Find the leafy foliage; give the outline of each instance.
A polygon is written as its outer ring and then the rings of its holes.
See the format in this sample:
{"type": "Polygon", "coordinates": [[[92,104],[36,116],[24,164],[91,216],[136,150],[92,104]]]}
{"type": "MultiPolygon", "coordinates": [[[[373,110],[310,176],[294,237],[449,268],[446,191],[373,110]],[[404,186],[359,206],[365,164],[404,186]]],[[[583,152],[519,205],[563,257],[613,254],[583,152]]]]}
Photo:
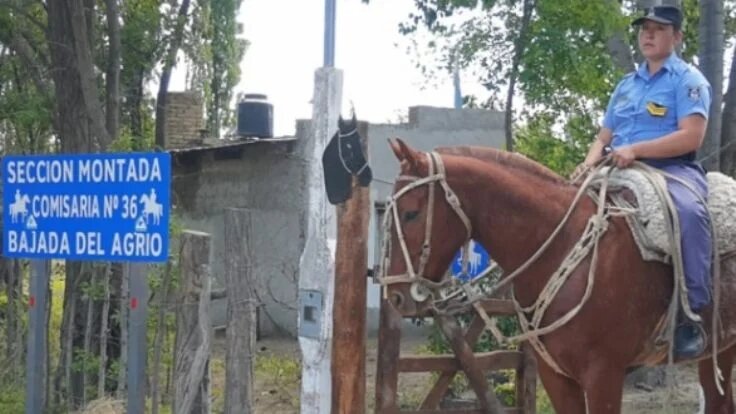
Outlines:
{"type": "MultiPolygon", "coordinates": [[[[528,41],[520,58],[518,96],[524,103],[516,112],[517,123],[513,126],[517,150],[563,174],[570,172],[582,159],[589,143],[594,136],[611,92],[623,74],[613,62],[608,43],[614,34],[622,35],[628,42],[632,55],[636,54],[636,30],[629,25],[633,15],[638,14],[637,1],[587,0],[547,0],[535,2],[528,41]]],[[[431,80],[443,72],[450,72],[456,63],[474,76],[486,87],[487,95],[465,97],[465,106],[504,110],[504,98],[511,68],[514,42],[518,39],[522,0],[415,0],[416,12],[411,13],[398,29],[411,40],[416,56],[427,55],[431,58],[417,58],[417,66],[425,77],[431,80]]],[[[681,52],[686,61],[696,62],[699,13],[697,0],[683,0],[686,21],[684,42],[681,52]]],[[[726,19],[726,47],[733,43],[736,32],[736,1],[728,0],[724,4],[726,19]]]]}

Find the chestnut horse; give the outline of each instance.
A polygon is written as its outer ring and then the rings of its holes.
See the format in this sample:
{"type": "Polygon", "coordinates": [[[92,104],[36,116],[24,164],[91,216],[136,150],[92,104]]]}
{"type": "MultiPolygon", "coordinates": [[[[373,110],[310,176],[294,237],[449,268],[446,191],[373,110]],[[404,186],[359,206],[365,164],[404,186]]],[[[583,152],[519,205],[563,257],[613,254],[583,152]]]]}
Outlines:
{"type": "MultiPolygon", "coordinates": [[[[540,164],[515,154],[486,148],[459,147],[442,149],[438,155],[445,173],[434,181],[427,176],[437,171],[429,154],[412,149],[399,139],[389,144],[400,163],[400,174],[394,186],[396,212],[386,211],[396,218],[391,224],[385,271],[388,281],[394,274],[394,282],[386,285],[388,299],[401,314],[411,315],[427,305],[413,300],[405,275],[413,273],[433,282],[440,282],[459,248],[471,237],[491,252],[494,260],[508,273],[525,263],[550,236],[569,208],[579,188],[540,164]],[[430,191],[430,182],[435,182],[435,189],[430,191]],[[407,252],[401,246],[402,237],[407,252]]],[[[666,314],[672,296],[673,274],[671,267],[659,262],[643,260],[624,217],[612,217],[607,230],[600,239],[598,259],[594,271],[595,284],[588,300],[577,315],[558,329],[539,338],[563,373],[556,372],[538,355],[540,377],[558,414],[591,414],[620,413],[625,374],[634,367],[666,363],[666,354],[654,346],[656,328],[666,314]]],[[[724,330],[719,336],[717,361],[724,378],[724,396],[718,392],[715,383],[710,343],[699,363],[699,374],[706,401],[706,413],[734,413],[731,385],[731,369],[736,353],[736,305],[736,257],[729,255],[722,258],[720,316],[724,330]]],[[[590,197],[583,197],[550,247],[512,282],[515,297],[523,307],[533,303],[570,249],[578,242],[588,220],[597,210],[590,197]]],[[[575,270],[549,306],[542,327],[556,321],[580,303],[586,289],[591,259],[589,254],[575,270]]],[[[703,315],[709,339],[711,308],[707,308],[703,315]]]]}

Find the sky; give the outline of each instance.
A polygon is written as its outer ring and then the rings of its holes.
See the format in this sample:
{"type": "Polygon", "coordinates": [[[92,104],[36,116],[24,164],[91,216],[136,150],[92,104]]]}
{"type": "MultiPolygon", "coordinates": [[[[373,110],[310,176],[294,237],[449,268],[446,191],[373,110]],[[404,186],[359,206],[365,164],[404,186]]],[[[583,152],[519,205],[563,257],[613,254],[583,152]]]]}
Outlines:
{"type": "MultiPolygon", "coordinates": [[[[413,0],[371,0],[370,4],[364,4],[359,0],[337,0],[335,67],[343,71],[343,114],[348,115],[352,101],[359,119],[375,123],[398,122],[401,115],[406,116],[409,106],[422,105],[452,107],[454,90],[450,73],[428,85],[406,49],[410,41],[398,32],[398,23],[407,20],[409,13],[416,10],[413,0]]],[[[314,72],[323,65],[324,19],[324,0],[244,0],[237,20],[243,24],[243,37],[251,43],[241,64],[241,81],[234,90],[234,96],[240,93],[265,93],[274,107],[274,136],[294,135],[296,119],[309,119],[312,115],[311,101],[313,93],[314,72]]],[[[183,86],[184,70],[180,69],[173,74],[171,90],[181,90],[183,86]]]]}
{"type": "MultiPolygon", "coordinates": [[[[407,21],[410,13],[416,11],[414,0],[371,0],[369,5],[359,0],[337,0],[335,67],[343,71],[342,113],[347,116],[352,102],[360,120],[376,123],[398,122],[405,118],[410,106],[421,105],[452,107],[454,92],[451,74],[439,71],[440,77],[428,82],[417,67],[413,52],[408,52],[409,38],[399,34],[398,23],[407,21]]],[[[266,94],[274,107],[274,136],[294,135],[296,119],[311,119],[314,73],[323,63],[324,21],[325,0],[243,0],[237,21],[243,25],[243,37],[251,43],[241,63],[241,80],[234,90],[233,96],[246,93],[266,94]]],[[[462,94],[485,95],[483,88],[470,73],[461,75],[462,94]]],[[[179,91],[184,88],[185,68],[181,65],[174,70],[170,90],[179,91]]],[[[725,60],[726,67],[724,73],[728,74],[730,58],[725,60]]],[[[725,56],[732,56],[730,50],[725,56]]]]}

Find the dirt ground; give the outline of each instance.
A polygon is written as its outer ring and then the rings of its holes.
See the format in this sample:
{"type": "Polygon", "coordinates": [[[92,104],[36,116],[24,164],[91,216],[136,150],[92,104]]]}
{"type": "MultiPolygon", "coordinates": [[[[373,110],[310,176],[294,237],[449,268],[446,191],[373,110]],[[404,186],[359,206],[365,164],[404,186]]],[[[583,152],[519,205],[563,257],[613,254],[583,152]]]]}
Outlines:
{"type": "MultiPolygon", "coordinates": [[[[265,339],[258,342],[258,350],[255,389],[255,412],[272,414],[281,413],[299,413],[299,382],[298,377],[301,369],[298,358],[300,354],[298,341],[291,339],[265,339]]],[[[698,397],[697,370],[694,365],[683,365],[676,368],[676,386],[672,396],[668,388],[659,388],[650,391],[634,386],[627,387],[624,396],[623,414],[693,414],[698,412],[698,397]]],[[[430,374],[401,374],[399,386],[401,406],[406,409],[419,402],[430,386],[430,374]]],[[[373,413],[375,394],[376,338],[368,340],[366,367],[367,372],[366,397],[366,413],[373,413]]],[[[425,338],[415,337],[402,340],[402,355],[417,353],[426,342],[425,338]]],[[[222,412],[216,409],[223,403],[217,401],[222,399],[221,392],[225,376],[213,371],[213,391],[215,412],[222,412]]],[[[218,339],[215,348],[215,358],[224,360],[224,339],[218,339]]],[[[544,412],[540,410],[540,414],[547,414],[551,411],[544,412]]]]}

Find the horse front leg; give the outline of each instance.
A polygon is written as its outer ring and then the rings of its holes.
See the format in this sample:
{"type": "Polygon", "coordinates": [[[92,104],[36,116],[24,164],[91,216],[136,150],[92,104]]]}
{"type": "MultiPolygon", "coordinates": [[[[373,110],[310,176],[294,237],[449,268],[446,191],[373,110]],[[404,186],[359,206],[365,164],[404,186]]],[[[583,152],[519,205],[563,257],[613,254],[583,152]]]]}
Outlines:
{"type": "Polygon", "coordinates": [[[587,406],[587,413],[592,414],[620,414],[621,410],[625,375],[625,369],[612,367],[600,366],[591,366],[583,376],[582,380],[587,406]]]}
{"type": "Polygon", "coordinates": [[[719,393],[716,386],[712,359],[709,358],[699,361],[699,376],[705,399],[705,414],[734,414],[736,411],[733,400],[731,380],[733,362],[736,355],[736,346],[732,346],[718,353],[717,363],[722,373],[724,380],[721,384],[723,386],[724,394],[719,393]]]}
{"type": "Polygon", "coordinates": [[[567,377],[559,374],[549,367],[539,355],[535,352],[538,363],[538,373],[551,402],[556,413],[575,414],[586,414],[585,397],[582,389],[578,383],[567,377]]]}

